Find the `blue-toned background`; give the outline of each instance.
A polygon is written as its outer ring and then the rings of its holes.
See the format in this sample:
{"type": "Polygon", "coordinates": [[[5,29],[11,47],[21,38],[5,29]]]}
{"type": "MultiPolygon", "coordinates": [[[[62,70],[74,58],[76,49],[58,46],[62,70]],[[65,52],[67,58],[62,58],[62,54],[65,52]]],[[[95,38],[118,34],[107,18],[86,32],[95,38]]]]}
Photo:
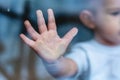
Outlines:
{"type": "Polygon", "coordinates": [[[86,2],[85,0],[0,0],[0,80],[54,80],[47,72],[42,64],[42,62],[40,58],[34,54],[34,52],[27,46],[23,43],[19,37],[20,32],[21,33],[25,33],[27,35],[26,31],[23,24],[24,20],[29,19],[34,27],[37,31],[37,27],[35,11],[38,9],[40,9],[43,11],[46,22],[47,24],[47,10],[48,8],[52,8],[54,10],[57,24],[58,29],[58,33],[61,37],[68,31],[73,27],[78,27],[79,31],[78,35],[74,38],[68,49],[69,52],[70,47],[77,42],[84,41],[89,39],[93,36],[92,35],[91,31],[84,27],[80,21],[79,18],[80,11],[81,11],[86,2]]]}

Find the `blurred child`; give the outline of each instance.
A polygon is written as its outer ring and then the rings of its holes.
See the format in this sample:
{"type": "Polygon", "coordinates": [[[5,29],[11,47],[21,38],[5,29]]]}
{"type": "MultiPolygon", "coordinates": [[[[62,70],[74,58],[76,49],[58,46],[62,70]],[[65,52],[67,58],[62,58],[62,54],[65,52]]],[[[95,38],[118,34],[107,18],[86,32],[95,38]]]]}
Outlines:
{"type": "Polygon", "coordinates": [[[28,32],[31,36],[32,40],[28,38],[23,34],[20,35],[20,36],[26,44],[32,48],[40,57],[43,61],[48,72],[56,78],[58,79],[65,80],[63,79],[69,80],[73,79],[74,80],[78,80],[76,79],[83,80],[120,80],[120,52],[120,0],[89,0],[88,5],[90,5],[90,7],[85,9],[81,11],[80,18],[81,20],[86,26],[94,31],[94,38],[91,40],[84,42],[76,44],[72,49],[71,53],[67,56],[63,56],[63,53],[64,55],[66,49],[73,38],[77,33],[78,31],[76,27],[72,29],[62,38],[59,37],[56,30],[56,25],[53,12],[51,9],[48,9],[48,29],[47,27],[44,20],[42,12],[38,9],[37,14],[39,33],[38,33],[34,30],[29,22],[30,21],[25,21],[25,25],[28,32]]]}

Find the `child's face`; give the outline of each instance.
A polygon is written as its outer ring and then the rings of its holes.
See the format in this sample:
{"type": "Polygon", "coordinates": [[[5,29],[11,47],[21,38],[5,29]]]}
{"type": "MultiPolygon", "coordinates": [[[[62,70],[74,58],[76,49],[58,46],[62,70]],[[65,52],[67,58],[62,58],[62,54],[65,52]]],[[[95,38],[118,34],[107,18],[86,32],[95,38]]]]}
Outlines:
{"type": "Polygon", "coordinates": [[[102,3],[96,10],[96,12],[94,16],[96,28],[95,26],[95,37],[100,41],[107,44],[112,45],[120,44],[120,0],[101,0],[102,2],[102,3]]]}

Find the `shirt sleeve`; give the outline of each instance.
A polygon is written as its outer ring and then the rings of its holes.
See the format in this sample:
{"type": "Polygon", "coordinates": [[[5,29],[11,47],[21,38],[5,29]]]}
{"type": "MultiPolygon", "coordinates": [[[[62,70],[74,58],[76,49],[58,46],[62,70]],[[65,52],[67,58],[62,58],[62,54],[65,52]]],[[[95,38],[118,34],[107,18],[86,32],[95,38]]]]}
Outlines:
{"type": "Polygon", "coordinates": [[[71,59],[77,64],[78,70],[74,77],[74,80],[80,76],[81,74],[82,76],[82,73],[88,69],[88,63],[87,59],[88,61],[87,57],[87,53],[86,52],[82,47],[78,46],[74,46],[69,54],[64,57],[66,57],[71,59]]]}

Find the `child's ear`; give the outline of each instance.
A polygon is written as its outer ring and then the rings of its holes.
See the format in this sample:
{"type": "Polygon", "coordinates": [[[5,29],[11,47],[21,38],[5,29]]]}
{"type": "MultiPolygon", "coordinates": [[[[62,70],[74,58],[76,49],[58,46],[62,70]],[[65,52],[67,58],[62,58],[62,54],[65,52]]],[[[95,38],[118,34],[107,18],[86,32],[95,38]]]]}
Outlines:
{"type": "Polygon", "coordinates": [[[80,19],[84,25],[91,29],[94,29],[95,28],[95,24],[93,14],[89,11],[87,10],[83,10],[85,11],[82,11],[80,15],[80,19]]]}

